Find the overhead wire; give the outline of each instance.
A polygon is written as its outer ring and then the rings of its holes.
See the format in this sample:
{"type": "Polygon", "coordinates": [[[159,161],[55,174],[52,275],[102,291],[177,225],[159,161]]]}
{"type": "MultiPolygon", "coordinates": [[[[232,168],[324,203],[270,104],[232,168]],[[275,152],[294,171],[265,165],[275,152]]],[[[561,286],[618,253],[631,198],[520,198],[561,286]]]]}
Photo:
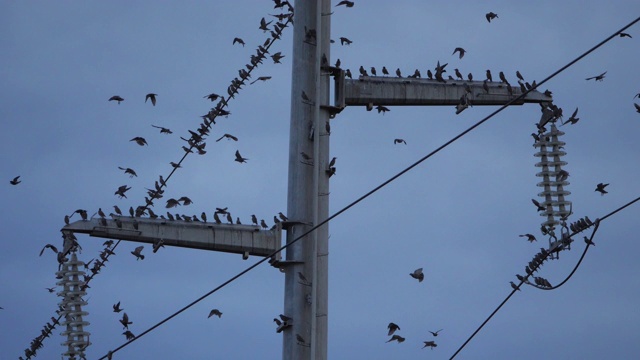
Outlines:
{"type": "MultiPolygon", "coordinates": [[[[143,332],[133,339],[112,350],[112,354],[123,348],[193,306],[255,268],[274,256],[340,215],[419,165],[481,125],[502,111],[515,102],[523,98],[532,91],[533,91],[582,59],[640,20],[639,17],[627,25],[565,65],[544,79],[539,83],[501,106],[496,110],[474,124],[437,148],[382,183],[336,212],[286,244],[240,272],[221,284],[159,322],[143,332]]],[[[514,290],[492,314],[491,317],[503,306],[513,294],[514,290]]],[[[475,334],[454,354],[452,358],[465,346],[475,334]]],[[[602,218],[602,221],[613,213],[602,218]]],[[[106,359],[106,354],[105,356],[99,359],[106,359]]]]}
{"type": "MultiPolygon", "coordinates": [[[[156,189],[156,195],[164,188],[166,188],[166,184],[172,176],[177,170],[196,145],[189,143],[190,146],[177,164],[160,184],[159,189],[156,189]]],[[[279,40],[283,30],[292,22],[293,15],[291,12],[291,16],[287,16],[287,20],[283,24],[285,25],[281,28],[276,28],[275,32],[279,37],[272,37],[272,39],[264,48],[266,54],[276,40],[279,40]]],[[[221,109],[225,109],[228,105],[228,103],[234,94],[238,94],[236,89],[234,92],[226,97],[222,97],[216,110],[221,109]]],[[[204,123],[207,129],[211,129],[212,124],[215,124],[214,119],[218,117],[218,113],[216,112],[213,119],[207,120],[204,123]]],[[[46,329],[47,333],[50,334],[59,322],[62,317],[61,313],[57,318],[52,327],[46,329]]],[[[252,71],[258,67],[259,61],[255,65],[248,69],[246,79],[250,77],[252,71]]],[[[146,211],[152,203],[147,201],[146,203],[142,208],[142,212],[146,211]]],[[[45,337],[37,339],[36,346],[40,348],[45,337]]],[[[122,240],[118,239],[113,246],[111,250],[114,250],[119,245],[122,240]]],[[[92,273],[85,283],[87,285],[97,273],[92,273]]],[[[104,259],[101,260],[103,265],[111,255],[111,253],[107,253],[104,259]]],[[[31,359],[32,355],[27,355],[27,359],[31,359]]],[[[152,202],[156,197],[151,197],[152,202]]]]}
{"type": "MultiPolygon", "coordinates": [[[[498,306],[481,324],[461,346],[456,351],[448,360],[454,359],[457,355],[473,338],[491,319],[513,295],[517,291],[518,291],[529,275],[522,280],[520,282],[498,306]]],[[[597,219],[594,224],[595,226],[590,240],[592,240],[601,222],[611,216],[640,200],[640,197],[637,198],[611,212],[601,218],[597,219]]],[[[587,250],[590,245],[587,246],[577,265],[566,279],[561,283],[554,288],[556,288],[565,283],[576,271],[578,266],[582,261],[587,250]]],[[[578,233],[579,232],[574,232],[570,237],[578,233]]],[[[551,290],[551,288],[547,288],[546,290],[551,290]]]]}

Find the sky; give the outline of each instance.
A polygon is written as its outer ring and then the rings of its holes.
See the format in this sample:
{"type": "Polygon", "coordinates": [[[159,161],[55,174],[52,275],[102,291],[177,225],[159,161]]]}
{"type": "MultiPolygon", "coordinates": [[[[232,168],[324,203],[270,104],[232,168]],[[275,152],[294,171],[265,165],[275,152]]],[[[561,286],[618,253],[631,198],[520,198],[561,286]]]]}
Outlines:
{"type": "MultiPolygon", "coordinates": [[[[6,209],[0,221],[0,323],[5,330],[0,342],[4,356],[17,359],[57,309],[58,297],[44,288],[55,286],[56,254],[37,255],[47,242],[59,246],[63,218],[77,209],[111,212],[113,204],[123,209],[143,203],[146,188],[183,156],[183,140],[213,105],[203,95],[223,92],[267,35],[258,29],[260,18],[275,14],[271,0],[168,2],[0,2],[0,99],[2,169],[0,198],[6,209]],[[120,200],[112,193],[124,183],[133,188],[120,200]],[[157,106],[144,101],[146,93],[158,93],[157,106]],[[131,179],[117,167],[134,168],[139,176],[131,179]],[[149,146],[140,147],[129,139],[144,136],[149,146]],[[152,124],[172,129],[173,135],[161,134],[152,124]],[[125,98],[121,105],[107,99],[115,94],[125,98]],[[231,44],[239,36],[248,45],[231,44]],[[21,184],[8,184],[17,175],[21,184]]],[[[449,358],[511,291],[510,285],[536,252],[549,244],[539,230],[542,221],[531,201],[540,192],[532,134],[541,114],[537,104],[510,107],[400,178],[329,223],[329,358],[398,359],[449,358]],[[405,343],[386,343],[388,322],[399,324],[405,343]],[[423,267],[426,279],[419,283],[407,274],[423,267]],[[539,241],[530,244],[518,234],[534,233],[539,241]],[[420,349],[427,340],[436,340],[437,349],[420,349]],[[427,332],[443,329],[436,339],[427,332]]],[[[336,7],[331,19],[333,40],[343,36],[353,41],[350,46],[332,45],[330,63],[338,59],[355,74],[359,66],[427,72],[438,62],[448,63],[447,75],[457,68],[482,80],[486,69],[503,72],[514,85],[519,70],[528,82],[540,81],[640,15],[640,2],[629,0],[614,1],[458,2],[356,0],[354,8],[336,7]],[[468,51],[462,59],[452,53],[457,46],[468,51]],[[489,11],[499,14],[490,24],[484,17],[489,11]]],[[[637,226],[640,204],[635,204],[602,222],[584,261],[567,284],[551,292],[523,286],[457,356],[461,359],[628,359],[640,357],[639,291],[637,226]]],[[[639,196],[640,116],[632,106],[640,89],[640,72],[634,70],[640,57],[640,29],[637,24],[625,31],[634,38],[615,38],[541,87],[553,91],[554,103],[564,109],[565,119],[578,107],[579,123],[563,126],[570,196],[575,220],[586,215],[595,220],[639,196]],[[599,182],[610,184],[604,197],[593,190],[599,182]],[[584,79],[608,71],[602,83],[584,79]]],[[[246,87],[229,103],[230,117],[217,119],[204,156],[190,155],[168,183],[164,198],[189,196],[195,203],[178,211],[190,215],[225,207],[248,224],[251,213],[268,221],[280,211],[286,213],[291,70],[292,28],[271,49],[285,54],[281,65],[266,61],[252,75],[273,77],[246,87]],[[235,135],[240,141],[212,141],[226,132],[235,135]],[[242,165],[233,161],[236,149],[250,160],[242,165]]],[[[119,301],[130,317],[132,333],[139,334],[260,259],[243,260],[239,255],[167,247],[138,261],[129,253],[139,244],[123,242],[92,282],[85,298],[92,344],[85,353],[94,360],[126,342],[112,305],[119,301]]],[[[266,263],[115,354],[114,359],[281,359],[282,341],[271,320],[283,311],[284,275],[266,263]],[[221,318],[206,318],[212,307],[224,312],[221,318]]],[[[394,107],[384,115],[349,106],[331,121],[331,157],[337,157],[337,174],[331,178],[330,214],[337,211],[494,111],[495,107],[475,106],[456,116],[454,107],[394,107]],[[403,138],[407,144],[393,145],[394,138],[403,138]]],[[[538,274],[555,284],[563,280],[575,265],[585,246],[578,234],[572,250],[545,264],[538,274]]],[[[59,327],[38,352],[38,358],[57,359],[64,350],[59,327]]],[[[97,257],[104,240],[78,234],[83,262],[97,257]]]]}

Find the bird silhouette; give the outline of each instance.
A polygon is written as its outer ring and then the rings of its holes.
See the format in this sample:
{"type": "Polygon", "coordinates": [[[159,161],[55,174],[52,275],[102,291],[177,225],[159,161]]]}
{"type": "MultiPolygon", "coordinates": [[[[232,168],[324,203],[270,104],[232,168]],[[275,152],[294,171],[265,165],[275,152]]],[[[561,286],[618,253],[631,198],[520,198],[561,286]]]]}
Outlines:
{"type": "Polygon", "coordinates": [[[489,80],[487,81],[492,82],[492,75],[490,70],[486,70],[486,80],[489,80]]]}
{"type": "Polygon", "coordinates": [[[207,317],[210,318],[215,315],[215,316],[219,316],[217,317],[221,318],[222,314],[218,309],[212,309],[207,317]]]}
{"type": "Polygon", "coordinates": [[[596,187],[595,191],[597,191],[601,193],[601,195],[608,193],[605,189],[609,184],[608,183],[606,184],[602,183],[598,183],[596,187]]]}
{"type": "Polygon", "coordinates": [[[406,145],[407,144],[405,140],[404,139],[396,138],[398,139],[394,139],[394,144],[401,144],[401,143],[406,145]]]}
{"type": "Polygon", "coordinates": [[[443,330],[444,329],[441,329],[434,332],[432,331],[428,331],[435,337],[438,336],[439,332],[443,330]]]}
{"type": "Polygon", "coordinates": [[[605,74],[608,72],[606,71],[598,75],[586,78],[585,80],[592,80],[592,79],[596,81],[603,81],[604,77],[605,79],[605,74]]]}
{"type": "Polygon", "coordinates": [[[520,291],[520,288],[512,281],[510,281],[510,283],[511,287],[515,290],[520,291]]]}
{"type": "Polygon", "coordinates": [[[498,14],[491,12],[490,12],[485,15],[485,16],[488,22],[490,23],[492,19],[498,18],[498,14]]]}
{"type": "Polygon", "coordinates": [[[424,344],[423,349],[427,347],[430,347],[433,351],[433,348],[437,347],[437,343],[436,345],[435,341],[423,341],[424,344]]]}
{"type": "Polygon", "coordinates": [[[151,125],[152,127],[160,129],[160,133],[168,134],[172,134],[173,133],[170,129],[159,126],[153,125],[151,125]]]}
{"type": "Polygon", "coordinates": [[[268,227],[268,226],[264,220],[265,219],[261,219],[260,224],[260,225],[263,229],[267,229],[268,227]]]}
{"type": "Polygon", "coordinates": [[[281,63],[280,60],[285,57],[285,56],[280,53],[282,52],[278,52],[272,55],[271,54],[272,61],[273,59],[274,64],[279,63],[281,63]]]}
{"type": "Polygon", "coordinates": [[[245,45],[245,42],[243,41],[244,40],[238,37],[235,37],[233,40],[232,45],[236,44],[237,43],[241,44],[244,48],[245,45]]]}
{"type": "Polygon", "coordinates": [[[388,336],[392,336],[393,335],[395,331],[400,330],[400,327],[396,324],[392,322],[391,321],[388,325],[388,336]]]}
{"type": "Polygon", "coordinates": [[[144,255],[141,254],[142,249],[143,251],[144,246],[138,246],[130,253],[133,254],[135,256],[137,260],[144,260],[144,255]]]}
{"type": "Polygon", "coordinates": [[[528,233],[526,234],[519,235],[519,237],[527,237],[527,239],[530,243],[531,242],[537,241],[534,235],[528,233]]]}
{"type": "Polygon", "coordinates": [[[42,249],[39,254],[39,256],[42,256],[44,252],[47,248],[51,249],[54,253],[58,253],[58,250],[54,245],[50,244],[46,244],[42,249]]]}
{"type": "Polygon", "coordinates": [[[182,202],[182,205],[187,206],[192,204],[193,202],[190,198],[186,196],[183,196],[177,200],[182,202]]]}
{"type": "Polygon", "coordinates": [[[247,162],[248,158],[245,158],[240,155],[239,151],[238,149],[235,153],[235,161],[241,163],[243,163],[247,162]]]}
{"type": "Polygon", "coordinates": [[[537,211],[542,211],[546,210],[546,208],[540,204],[537,200],[533,199],[531,199],[532,203],[537,207],[537,211]]]}
{"type": "Polygon", "coordinates": [[[230,134],[225,134],[221,136],[215,141],[217,142],[225,138],[230,139],[228,140],[238,141],[238,138],[230,134]]]}
{"type": "Polygon", "coordinates": [[[117,95],[113,95],[115,96],[110,97],[108,101],[117,101],[117,102],[119,105],[121,101],[125,101],[123,100],[125,99],[117,95]]]}
{"type": "Polygon", "coordinates": [[[55,287],[51,288],[44,288],[50,293],[56,292],[55,291],[55,287]]]}
{"type": "Polygon", "coordinates": [[[390,111],[390,109],[384,106],[380,105],[379,104],[376,108],[377,112],[379,113],[383,113],[383,115],[388,111],[390,111]]]}
{"type": "Polygon", "coordinates": [[[387,343],[393,341],[397,341],[397,343],[401,343],[405,341],[405,338],[399,335],[395,334],[387,341],[386,341],[387,343]]]}
{"type": "Polygon", "coordinates": [[[351,79],[352,79],[352,75],[350,69],[346,69],[348,70],[345,70],[345,77],[347,77],[351,79]]]}
{"type": "Polygon", "coordinates": [[[128,329],[128,325],[134,324],[129,320],[129,318],[126,312],[124,312],[123,315],[122,319],[119,320],[121,324],[122,324],[124,329],[128,329]]]}
{"type": "Polygon", "coordinates": [[[113,312],[119,313],[120,312],[123,310],[120,306],[120,300],[119,302],[113,305],[113,312]]]}
{"type": "Polygon", "coordinates": [[[350,8],[354,6],[354,2],[353,1],[343,0],[336,5],[336,7],[339,6],[344,5],[348,8],[350,8]]]}
{"type": "Polygon", "coordinates": [[[131,331],[127,330],[121,334],[125,335],[127,340],[131,340],[135,338],[135,336],[131,331]]]}
{"type": "Polygon", "coordinates": [[[568,123],[572,125],[577,123],[579,120],[580,119],[576,117],[578,112],[578,108],[577,107],[569,119],[561,124],[561,126],[568,123]]]}
{"type": "Polygon", "coordinates": [[[132,169],[130,168],[118,167],[119,169],[124,171],[125,174],[129,174],[130,176],[130,178],[137,177],[137,176],[136,172],[132,169]]]}
{"type": "Polygon", "coordinates": [[[352,41],[349,39],[345,37],[340,37],[341,46],[342,45],[344,46],[345,44],[348,45],[352,44],[352,41]]]}
{"type": "Polygon", "coordinates": [[[22,182],[21,181],[20,179],[19,181],[20,176],[16,176],[16,177],[11,180],[10,179],[10,184],[12,185],[16,185],[22,182]]]}
{"type": "Polygon", "coordinates": [[[622,38],[627,37],[632,38],[632,36],[630,34],[621,32],[618,35],[622,38]]]}
{"type": "Polygon", "coordinates": [[[640,113],[640,105],[636,103],[634,103],[634,106],[636,110],[636,112],[640,113]]]}
{"type": "Polygon", "coordinates": [[[127,198],[127,196],[125,194],[127,191],[131,189],[131,187],[127,187],[127,185],[121,185],[114,194],[115,195],[116,195],[120,198],[127,198]]]}
{"type": "Polygon", "coordinates": [[[213,102],[213,101],[217,100],[220,96],[220,95],[213,93],[206,95],[202,98],[207,98],[211,101],[213,102]]]}
{"type": "Polygon", "coordinates": [[[382,69],[382,74],[386,76],[390,74],[389,73],[386,67],[384,65],[382,69]]]}
{"type": "Polygon", "coordinates": [[[266,81],[272,78],[271,76],[263,76],[259,77],[255,80],[250,83],[251,84],[253,84],[258,81],[266,81]]]}
{"type": "Polygon", "coordinates": [[[145,100],[145,102],[146,104],[147,100],[151,100],[152,105],[155,106],[156,104],[156,98],[157,94],[153,93],[150,93],[146,95],[145,100]]]}
{"type": "Polygon", "coordinates": [[[143,137],[135,137],[129,141],[134,141],[139,145],[141,146],[148,145],[146,141],[143,137]]]}
{"type": "Polygon", "coordinates": [[[274,21],[271,21],[267,22],[264,17],[263,17],[260,22],[260,23],[259,29],[264,31],[263,32],[269,31],[268,25],[269,25],[274,21]]]}
{"type": "Polygon", "coordinates": [[[424,278],[423,268],[418,268],[411,273],[409,274],[412,278],[416,279],[420,282],[421,282],[425,279],[424,278]]]}
{"type": "Polygon", "coordinates": [[[454,55],[457,51],[459,54],[459,59],[462,59],[464,56],[466,52],[466,50],[460,47],[457,47],[453,50],[455,51],[451,54],[454,55]]]}

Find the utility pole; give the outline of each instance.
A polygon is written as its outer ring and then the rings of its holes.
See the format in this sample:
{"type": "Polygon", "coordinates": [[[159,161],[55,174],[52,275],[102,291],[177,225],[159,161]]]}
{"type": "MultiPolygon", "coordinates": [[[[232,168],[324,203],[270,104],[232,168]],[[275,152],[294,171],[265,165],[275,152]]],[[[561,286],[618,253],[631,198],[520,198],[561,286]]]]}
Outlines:
{"type": "MultiPolygon", "coordinates": [[[[245,259],[250,255],[267,256],[281,248],[281,229],[286,229],[286,256],[284,260],[277,253],[269,263],[285,272],[284,316],[291,319],[277,329],[283,334],[282,360],[326,360],[328,343],[328,224],[324,225],[294,243],[297,238],[329,217],[329,178],[336,172],[329,167],[330,120],[347,106],[365,106],[370,111],[376,106],[456,106],[457,114],[474,105],[503,105],[522,95],[523,91],[506,83],[475,81],[422,79],[414,76],[401,78],[361,76],[357,79],[346,79],[344,70],[330,65],[330,40],[331,0],[296,0],[293,33],[291,103],[287,212],[288,220],[270,230],[261,230],[258,226],[174,221],[116,216],[112,220],[98,219],[78,221],[64,227],[63,231],[86,233],[93,236],[172,246],[185,247],[242,254],[245,259]],[[330,104],[330,77],[334,78],[334,105],[330,104]]],[[[551,96],[534,90],[511,105],[521,105],[525,103],[551,103],[551,96]]]]}
{"type": "MultiPolygon", "coordinates": [[[[331,0],[296,0],[293,43],[289,161],[287,212],[290,222],[287,232],[287,244],[292,241],[328,217],[329,174],[326,170],[329,162],[329,110],[321,105],[329,103],[329,72],[323,73],[322,67],[328,67],[330,38],[330,18],[331,0]]],[[[283,263],[285,271],[285,290],[284,313],[293,320],[291,326],[283,332],[283,360],[323,360],[327,358],[328,266],[328,226],[324,225],[286,249],[286,259],[283,263]]]]}

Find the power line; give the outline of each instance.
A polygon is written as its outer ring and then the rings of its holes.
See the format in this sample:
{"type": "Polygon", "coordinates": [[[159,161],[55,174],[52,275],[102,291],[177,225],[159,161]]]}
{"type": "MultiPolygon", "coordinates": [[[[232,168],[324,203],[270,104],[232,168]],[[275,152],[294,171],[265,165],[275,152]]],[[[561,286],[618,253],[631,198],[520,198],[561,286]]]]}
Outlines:
{"type": "MultiPolygon", "coordinates": [[[[553,78],[609,41],[620,33],[640,20],[639,17],[615,33],[559,69],[547,77],[538,84],[532,87],[518,97],[514,98],[490,114],[420,159],[341,209],[280,248],[252,265],[243,270],[223,283],[161,321],[143,332],[131,340],[114,349],[111,354],[121,349],[165,323],[247,273],[288,247],[297,242],[317,229],[348,210],[417,166],[464,136],[490,119],[502,111],[513,103],[523,98],[529,93],[553,78]]],[[[453,356],[452,359],[463,348],[484,325],[508,300],[516,290],[511,293],[480,327],[461,347],[453,356]]],[[[602,220],[622,209],[621,208],[606,216],[601,219],[602,220]]],[[[101,358],[99,359],[105,359],[106,355],[101,358]]]]}
{"type": "MultiPolygon", "coordinates": [[[[528,274],[511,292],[472,334],[458,349],[448,360],[454,359],[457,355],[489,321],[493,317],[521,286],[529,276],[528,274]]],[[[592,240],[599,226],[600,222],[640,200],[640,197],[637,198],[624,205],[602,217],[596,220],[594,229],[591,236],[590,241],[592,240]]],[[[557,288],[565,283],[575,272],[582,261],[590,245],[588,243],[578,263],[566,279],[558,285],[552,288],[541,288],[547,290],[551,290],[557,288]]],[[[577,234],[579,232],[574,232],[569,237],[569,238],[577,234]]]]}

